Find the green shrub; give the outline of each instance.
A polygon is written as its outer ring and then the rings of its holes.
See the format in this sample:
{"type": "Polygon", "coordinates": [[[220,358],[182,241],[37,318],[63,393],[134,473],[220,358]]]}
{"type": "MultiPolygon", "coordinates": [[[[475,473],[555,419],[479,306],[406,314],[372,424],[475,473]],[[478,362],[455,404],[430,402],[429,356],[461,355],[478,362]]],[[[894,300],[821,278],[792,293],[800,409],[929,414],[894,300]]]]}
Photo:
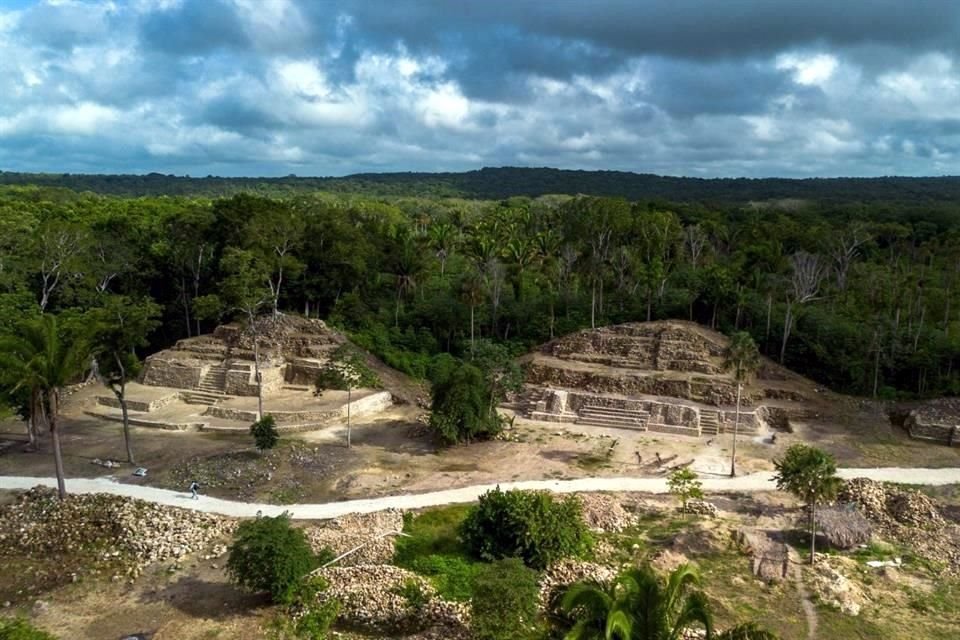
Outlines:
{"type": "Polygon", "coordinates": [[[460,556],[444,555],[430,555],[415,559],[406,567],[418,574],[428,577],[440,595],[446,599],[457,601],[467,601],[472,597],[474,578],[483,564],[460,556]]]}
{"type": "Polygon", "coordinates": [[[22,618],[0,618],[0,640],[56,640],[55,636],[49,634],[34,627],[26,620],[22,618]]]}
{"type": "Polygon", "coordinates": [[[459,538],[459,530],[470,507],[463,504],[427,510],[416,517],[407,512],[404,517],[404,532],[409,535],[397,538],[394,563],[428,578],[440,596],[449,600],[468,601],[472,594],[472,585],[478,569],[483,563],[472,558],[459,538]]]}
{"type": "Polygon", "coordinates": [[[521,558],[526,565],[538,569],[544,568],[559,559],[584,553],[590,547],[590,537],[583,519],[579,500],[574,495],[558,501],[549,493],[517,490],[502,492],[499,487],[481,496],[479,503],[469,513],[461,528],[461,536],[469,551],[481,559],[490,560],[514,556],[521,558]]]}
{"type": "Polygon", "coordinates": [[[407,605],[415,611],[421,611],[429,604],[431,597],[418,580],[411,578],[405,581],[403,585],[395,589],[395,593],[403,597],[407,605]]]}
{"type": "Polygon", "coordinates": [[[491,401],[493,390],[481,370],[471,364],[449,358],[441,360],[433,366],[431,373],[433,400],[431,407],[430,425],[443,443],[448,445],[493,437],[502,431],[502,421],[491,401]]]}
{"type": "Polygon", "coordinates": [[[273,416],[268,414],[258,421],[254,422],[249,429],[254,438],[256,448],[262,452],[268,450],[273,449],[279,441],[279,434],[276,428],[275,420],[273,416]]]}
{"type": "Polygon", "coordinates": [[[291,527],[289,516],[284,514],[276,517],[263,517],[241,523],[236,530],[229,552],[227,568],[232,580],[242,588],[255,592],[268,592],[273,602],[288,602],[295,592],[298,582],[318,564],[302,530],[291,527]]]}
{"type": "Polygon", "coordinates": [[[319,596],[328,586],[325,580],[319,577],[314,577],[310,579],[298,582],[290,594],[288,606],[274,619],[274,637],[278,640],[304,639],[309,640],[325,640],[329,629],[335,621],[339,611],[339,602],[331,600],[318,602],[319,596]]]}
{"type": "Polygon", "coordinates": [[[483,568],[476,577],[473,590],[471,627],[477,640],[527,640],[536,634],[538,606],[538,574],[524,565],[519,558],[504,558],[483,568]]]}

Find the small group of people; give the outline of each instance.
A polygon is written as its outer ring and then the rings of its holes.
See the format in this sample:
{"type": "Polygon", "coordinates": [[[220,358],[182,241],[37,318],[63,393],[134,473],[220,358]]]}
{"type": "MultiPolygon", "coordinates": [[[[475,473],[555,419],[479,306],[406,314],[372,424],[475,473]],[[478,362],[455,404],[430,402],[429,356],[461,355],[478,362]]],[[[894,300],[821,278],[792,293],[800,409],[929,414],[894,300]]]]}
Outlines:
{"type": "MultiPolygon", "coordinates": [[[[663,462],[659,452],[655,452],[655,458],[657,466],[661,466],[663,462]]],[[[636,450],[635,454],[637,459],[637,464],[642,464],[642,457],[640,452],[636,450]]]]}

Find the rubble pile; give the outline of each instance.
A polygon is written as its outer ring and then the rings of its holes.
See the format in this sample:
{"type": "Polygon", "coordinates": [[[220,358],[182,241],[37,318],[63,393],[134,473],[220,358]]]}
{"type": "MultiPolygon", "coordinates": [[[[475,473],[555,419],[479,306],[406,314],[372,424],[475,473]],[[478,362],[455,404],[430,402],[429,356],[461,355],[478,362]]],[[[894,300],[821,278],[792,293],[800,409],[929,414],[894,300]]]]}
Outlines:
{"type": "Polygon", "coordinates": [[[389,633],[419,633],[427,630],[448,629],[448,637],[462,637],[469,626],[469,613],[467,605],[447,601],[439,597],[433,587],[423,578],[409,571],[390,565],[359,565],[348,567],[328,567],[318,572],[330,586],[318,596],[323,600],[334,599],[340,602],[339,621],[348,627],[374,632],[389,633]],[[417,590],[422,596],[422,602],[413,602],[405,593],[417,590]]]}
{"type": "Polygon", "coordinates": [[[93,553],[108,559],[116,559],[133,565],[132,575],[137,575],[142,566],[203,550],[231,533],[235,522],[208,514],[158,505],[130,498],[102,494],[72,495],[61,501],[54,490],[36,486],[21,495],[18,501],[0,508],[0,554],[93,553]]]}
{"type": "Polygon", "coordinates": [[[403,525],[403,516],[401,511],[394,509],[367,514],[349,514],[305,530],[305,534],[313,549],[317,553],[326,548],[338,556],[360,547],[360,549],[337,562],[337,566],[347,566],[381,564],[388,563],[393,557],[395,548],[396,532],[401,532],[403,525]]]}
{"type": "Polygon", "coordinates": [[[583,519],[589,528],[594,531],[605,532],[621,532],[637,523],[636,517],[623,508],[620,502],[610,495],[593,493],[585,493],[578,496],[581,503],[583,519]]]}
{"type": "Polygon", "coordinates": [[[897,523],[911,527],[918,527],[926,529],[938,529],[947,524],[931,499],[917,491],[903,490],[887,486],[865,478],[857,478],[846,482],[838,497],[840,502],[853,503],[869,519],[881,525],[890,525],[897,523]]]}
{"type": "Polygon", "coordinates": [[[720,514],[717,508],[714,504],[703,500],[695,499],[687,500],[686,508],[680,510],[688,514],[699,515],[709,517],[716,517],[720,514]]]}
{"type": "Polygon", "coordinates": [[[919,555],[943,566],[947,574],[960,575],[960,527],[945,520],[933,501],[922,493],[889,486],[864,478],[857,478],[846,482],[838,497],[838,501],[852,503],[875,525],[882,536],[896,542],[910,547],[919,555]]]}
{"type": "Polygon", "coordinates": [[[558,562],[548,568],[544,573],[540,582],[539,605],[541,610],[547,611],[553,610],[558,600],[569,585],[584,581],[590,581],[602,584],[608,584],[616,578],[617,570],[608,566],[589,562],[567,559],[558,562]]]}
{"type": "Polygon", "coordinates": [[[842,558],[830,558],[825,556],[814,566],[813,579],[813,587],[821,602],[839,609],[842,613],[857,617],[868,600],[860,587],[843,573],[842,558]]]}

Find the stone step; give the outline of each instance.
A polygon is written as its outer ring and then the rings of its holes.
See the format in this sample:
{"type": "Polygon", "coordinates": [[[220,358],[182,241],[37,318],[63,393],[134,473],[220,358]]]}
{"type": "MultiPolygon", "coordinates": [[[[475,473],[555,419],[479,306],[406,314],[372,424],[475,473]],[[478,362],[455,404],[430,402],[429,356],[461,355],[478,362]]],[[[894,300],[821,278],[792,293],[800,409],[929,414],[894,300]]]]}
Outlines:
{"type": "Polygon", "coordinates": [[[627,422],[619,420],[588,417],[581,417],[575,420],[575,424],[579,425],[594,426],[608,428],[628,429],[640,431],[647,430],[644,424],[633,422],[627,422]]]}
{"type": "Polygon", "coordinates": [[[622,409],[611,407],[585,406],[580,409],[581,416],[586,414],[602,416],[612,416],[633,417],[643,419],[649,418],[650,412],[643,410],[622,409]]]}
{"type": "Polygon", "coordinates": [[[589,411],[580,411],[579,416],[587,418],[591,418],[613,420],[642,424],[648,421],[650,415],[636,414],[597,413],[589,411]]]}
{"type": "Polygon", "coordinates": [[[647,431],[676,435],[680,435],[698,437],[700,434],[697,428],[685,427],[677,425],[670,425],[659,423],[647,423],[647,431]]]}

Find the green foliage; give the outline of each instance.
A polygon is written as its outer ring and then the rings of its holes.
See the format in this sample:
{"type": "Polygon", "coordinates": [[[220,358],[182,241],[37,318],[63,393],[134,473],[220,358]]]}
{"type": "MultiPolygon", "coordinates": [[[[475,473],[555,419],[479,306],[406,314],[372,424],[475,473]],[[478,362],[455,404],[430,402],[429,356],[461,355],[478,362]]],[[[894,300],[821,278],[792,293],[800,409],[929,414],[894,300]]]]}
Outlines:
{"type": "Polygon", "coordinates": [[[280,439],[278,430],[277,430],[274,417],[268,413],[260,420],[253,423],[250,428],[250,432],[254,439],[256,448],[261,452],[272,449],[276,446],[280,439]]]}
{"type": "Polygon", "coordinates": [[[834,498],[843,482],[836,476],[836,463],[832,456],[817,448],[802,444],[794,444],[789,447],[782,459],[773,461],[776,471],[774,478],[777,488],[791,493],[808,504],[813,504],[834,498]]]}
{"type": "Polygon", "coordinates": [[[428,578],[443,598],[456,601],[468,601],[472,595],[474,578],[483,564],[470,557],[468,551],[459,538],[459,530],[469,510],[467,506],[456,505],[428,510],[416,516],[407,517],[403,530],[408,536],[397,537],[394,564],[411,570],[428,578]]]}
{"type": "Polygon", "coordinates": [[[672,640],[682,637],[686,631],[705,630],[707,638],[722,640],[776,640],[776,636],[750,623],[734,627],[718,635],[713,632],[713,615],[705,594],[699,590],[700,578],[698,573],[691,565],[681,565],[663,579],[648,565],[643,567],[626,569],[609,585],[581,582],[570,586],[559,601],[558,614],[550,619],[566,640],[672,640]]]}
{"type": "Polygon", "coordinates": [[[369,367],[363,354],[348,344],[344,344],[332,352],[328,361],[319,373],[315,381],[316,393],[321,394],[323,390],[329,389],[345,391],[360,388],[379,388],[381,384],[379,377],[374,370],[369,367]]]}
{"type": "Polygon", "coordinates": [[[724,355],[724,369],[733,374],[734,378],[738,383],[742,383],[760,367],[760,354],[752,337],[749,333],[743,331],[732,334],[730,343],[724,355]]]}
{"type": "Polygon", "coordinates": [[[233,582],[250,592],[267,592],[275,603],[288,602],[295,594],[299,581],[318,564],[302,530],[292,528],[288,514],[275,517],[263,517],[243,522],[237,527],[229,551],[227,569],[233,582]]]}
{"type": "Polygon", "coordinates": [[[471,628],[477,640],[525,640],[536,637],[539,593],[538,574],[529,568],[519,558],[504,558],[484,567],[476,576],[472,604],[471,628]]]}
{"type": "Polygon", "coordinates": [[[49,634],[34,627],[25,618],[0,618],[0,640],[56,640],[55,636],[49,634]]]}
{"type": "Polygon", "coordinates": [[[396,588],[396,593],[403,598],[407,606],[415,611],[420,612],[428,605],[431,600],[430,594],[426,591],[418,580],[411,578],[404,582],[404,584],[396,588]]]}
{"type": "Polygon", "coordinates": [[[319,600],[321,595],[329,586],[322,577],[312,577],[298,582],[291,592],[287,604],[274,620],[273,629],[273,637],[277,640],[326,640],[329,629],[335,621],[339,613],[340,605],[336,600],[325,599],[321,604],[319,600]]]}
{"type": "Polygon", "coordinates": [[[582,513],[579,500],[573,495],[558,501],[550,493],[515,490],[503,492],[498,487],[480,497],[478,504],[472,508],[461,528],[461,536],[467,548],[477,557],[487,560],[509,557],[520,557],[530,568],[543,569],[561,558],[581,555],[589,548],[591,541],[582,513]]]}
{"type": "Polygon", "coordinates": [[[842,481],[836,474],[836,463],[832,456],[814,447],[798,443],[790,446],[782,459],[773,461],[776,471],[774,478],[778,489],[789,492],[806,503],[808,508],[808,528],[811,543],[810,564],[815,563],[816,521],[816,510],[818,503],[834,499],[842,485],[842,481]]]}
{"type": "Polygon", "coordinates": [[[433,398],[430,424],[443,443],[448,445],[493,437],[502,431],[502,421],[491,401],[494,391],[479,368],[467,363],[459,363],[449,356],[437,362],[431,372],[433,398]]]}
{"type": "Polygon", "coordinates": [[[682,511],[686,512],[687,502],[691,499],[703,499],[702,483],[699,480],[697,475],[694,471],[687,467],[683,467],[672,472],[668,477],[667,483],[670,493],[674,495],[681,503],[681,507],[682,511]]]}

